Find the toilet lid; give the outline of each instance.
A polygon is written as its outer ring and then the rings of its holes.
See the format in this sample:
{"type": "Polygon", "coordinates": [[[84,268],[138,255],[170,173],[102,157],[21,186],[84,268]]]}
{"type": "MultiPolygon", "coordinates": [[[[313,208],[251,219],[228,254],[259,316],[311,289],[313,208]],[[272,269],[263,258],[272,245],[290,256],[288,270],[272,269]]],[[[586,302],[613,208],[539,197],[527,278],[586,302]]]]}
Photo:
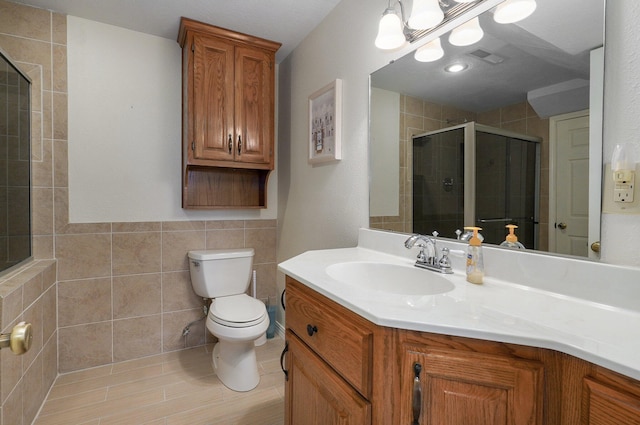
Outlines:
{"type": "Polygon", "coordinates": [[[255,325],[263,321],[266,315],[266,308],[264,303],[245,294],[214,298],[210,307],[210,316],[214,321],[227,326],[234,327],[246,327],[255,325]]]}

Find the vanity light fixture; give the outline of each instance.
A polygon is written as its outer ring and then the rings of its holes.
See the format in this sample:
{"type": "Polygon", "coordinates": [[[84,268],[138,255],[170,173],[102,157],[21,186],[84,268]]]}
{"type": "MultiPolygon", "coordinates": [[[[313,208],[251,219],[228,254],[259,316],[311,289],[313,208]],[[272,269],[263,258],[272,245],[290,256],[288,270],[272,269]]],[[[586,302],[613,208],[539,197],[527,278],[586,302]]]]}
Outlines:
{"type": "Polygon", "coordinates": [[[379,23],[378,34],[375,41],[376,47],[383,50],[393,50],[402,47],[406,42],[406,40],[403,29],[403,23],[393,7],[389,6],[383,13],[383,15],[379,23]]]}
{"type": "Polygon", "coordinates": [[[463,71],[467,69],[468,68],[468,64],[462,63],[455,63],[449,65],[445,67],[445,71],[451,73],[458,73],[463,71]]]}
{"type": "Polygon", "coordinates": [[[523,20],[534,12],[537,6],[536,0],[507,0],[496,7],[494,14],[494,20],[498,23],[504,24],[513,23],[523,20]]]}
{"type": "Polygon", "coordinates": [[[417,49],[414,55],[415,60],[422,62],[432,62],[438,60],[444,56],[444,51],[441,45],[440,37],[433,40],[417,49]]]}
{"type": "Polygon", "coordinates": [[[466,46],[471,45],[481,40],[484,35],[484,32],[480,26],[478,17],[474,17],[474,18],[455,28],[451,32],[449,36],[449,41],[452,45],[459,46],[466,46]]]}
{"type": "Polygon", "coordinates": [[[379,23],[378,32],[375,42],[376,47],[385,50],[392,50],[397,49],[403,46],[409,38],[408,35],[415,30],[426,30],[434,27],[441,23],[444,19],[445,15],[440,5],[439,0],[413,0],[411,15],[407,21],[405,18],[404,6],[402,0],[395,0],[394,6],[391,5],[391,0],[388,0],[388,6],[385,10],[379,23]],[[400,6],[400,16],[395,8],[395,2],[400,6]]]}

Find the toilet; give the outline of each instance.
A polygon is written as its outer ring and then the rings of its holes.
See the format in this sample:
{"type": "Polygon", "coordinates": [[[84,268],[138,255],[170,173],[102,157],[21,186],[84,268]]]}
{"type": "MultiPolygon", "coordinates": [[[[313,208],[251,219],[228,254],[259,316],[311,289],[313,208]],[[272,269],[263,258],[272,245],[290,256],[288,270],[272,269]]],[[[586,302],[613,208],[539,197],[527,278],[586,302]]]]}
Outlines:
{"type": "Polygon", "coordinates": [[[246,294],[250,281],[254,251],[251,247],[247,249],[221,250],[204,250],[188,252],[191,280],[194,291],[199,296],[212,299],[205,326],[218,340],[213,350],[213,368],[222,384],[235,391],[249,391],[258,385],[260,378],[256,357],[254,342],[266,332],[270,321],[264,303],[246,294]]]}

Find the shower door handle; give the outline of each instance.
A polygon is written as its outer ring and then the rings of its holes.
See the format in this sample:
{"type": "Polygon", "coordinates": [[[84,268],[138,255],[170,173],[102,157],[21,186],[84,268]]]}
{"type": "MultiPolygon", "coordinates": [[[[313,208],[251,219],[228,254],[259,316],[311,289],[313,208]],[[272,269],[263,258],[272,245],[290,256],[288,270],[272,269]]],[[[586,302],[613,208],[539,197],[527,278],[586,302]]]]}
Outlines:
{"type": "Polygon", "coordinates": [[[479,219],[478,221],[481,223],[503,222],[510,222],[515,221],[511,218],[490,218],[486,219],[479,219]]]}

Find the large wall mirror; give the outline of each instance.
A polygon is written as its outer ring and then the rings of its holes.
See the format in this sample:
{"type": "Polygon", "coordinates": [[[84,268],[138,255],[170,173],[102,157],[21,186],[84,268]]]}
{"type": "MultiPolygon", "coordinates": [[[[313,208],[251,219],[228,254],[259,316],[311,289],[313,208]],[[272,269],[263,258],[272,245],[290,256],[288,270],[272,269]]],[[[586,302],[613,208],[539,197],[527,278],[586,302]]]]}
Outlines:
{"type": "Polygon", "coordinates": [[[31,168],[30,79],[16,67],[0,49],[0,274],[30,258],[32,254],[31,231],[31,168]]]}
{"type": "Polygon", "coordinates": [[[370,134],[371,138],[370,228],[429,235],[435,230],[443,237],[455,238],[457,229],[473,225],[481,226],[487,243],[499,244],[507,235],[506,224],[516,224],[518,233],[526,248],[561,254],[598,258],[592,243],[599,240],[602,137],[602,108],[604,65],[604,0],[538,0],[535,12],[523,21],[510,24],[495,23],[492,9],[478,16],[484,35],[481,40],[469,46],[453,46],[445,33],[439,38],[445,56],[432,62],[417,62],[412,52],[371,74],[370,134]],[[446,67],[459,63],[461,71],[452,73],[446,67]]]}

